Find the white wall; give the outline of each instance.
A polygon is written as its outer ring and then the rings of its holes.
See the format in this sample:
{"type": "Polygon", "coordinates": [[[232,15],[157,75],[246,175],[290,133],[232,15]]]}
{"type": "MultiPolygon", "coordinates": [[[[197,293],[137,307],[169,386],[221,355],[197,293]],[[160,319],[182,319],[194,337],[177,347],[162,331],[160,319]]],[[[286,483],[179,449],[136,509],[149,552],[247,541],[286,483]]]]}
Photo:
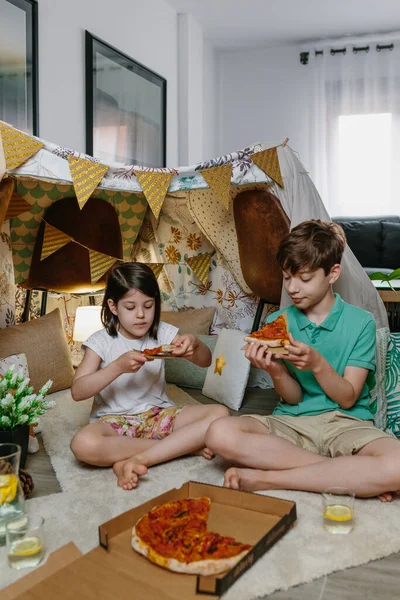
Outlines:
{"type": "Polygon", "coordinates": [[[212,158],[217,157],[219,153],[218,141],[219,135],[218,131],[219,123],[218,117],[219,97],[219,53],[208,40],[204,40],[203,49],[203,154],[202,158],[205,160],[212,158]]]}
{"type": "Polygon", "coordinates": [[[39,0],[39,135],[46,140],[85,152],[85,79],[84,75],[85,61],[84,43],[85,29],[167,79],[167,165],[178,166],[178,83],[177,12],[162,0],[39,0]]]}
{"type": "Polygon", "coordinates": [[[301,65],[299,59],[299,48],[290,45],[277,48],[261,49],[242,49],[238,51],[221,51],[219,63],[220,91],[218,116],[219,126],[217,145],[218,154],[222,154],[240,149],[254,142],[263,141],[281,144],[286,137],[290,138],[289,145],[300,154],[300,158],[307,167],[308,161],[307,132],[309,115],[307,108],[309,101],[309,87],[308,83],[309,71],[306,66],[301,65]]]}

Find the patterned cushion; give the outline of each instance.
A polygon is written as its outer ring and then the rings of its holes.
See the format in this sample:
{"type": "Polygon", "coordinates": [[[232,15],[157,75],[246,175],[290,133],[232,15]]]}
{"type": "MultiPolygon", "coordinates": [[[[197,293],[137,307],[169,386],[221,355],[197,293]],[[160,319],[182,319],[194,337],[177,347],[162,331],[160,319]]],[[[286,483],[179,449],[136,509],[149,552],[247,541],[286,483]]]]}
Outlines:
{"type": "Polygon", "coordinates": [[[0,329],[14,325],[15,321],[15,297],[14,272],[10,239],[10,222],[6,221],[0,228],[0,329]]]}
{"type": "Polygon", "coordinates": [[[387,429],[400,438],[400,333],[391,333],[387,356],[386,367],[386,379],[385,383],[387,403],[387,429]]]}
{"type": "MultiPolygon", "coordinates": [[[[202,389],[207,372],[207,368],[203,368],[189,361],[179,358],[165,360],[165,375],[167,383],[173,383],[179,386],[184,387],[198,389],[202,389]]],[[[197,335],[198,339],[204,343],[213,353],[217,340],[218,336],[214,335],[197,335]]]]}
{"type": "Polygon", "coordinates": [[[374,416],[374,423],[376,427],[385,430],[387,426],[387,404],[385,384],[386,378],[386,371],[387,355],[390,338],[390,333],[388,328],[381,328],[377,330],[376,339],[376,370],[375,377],[368,378],[366,383],[370,385],[370,393],[371,397],[370,404],[370,408],[374,416]]]}

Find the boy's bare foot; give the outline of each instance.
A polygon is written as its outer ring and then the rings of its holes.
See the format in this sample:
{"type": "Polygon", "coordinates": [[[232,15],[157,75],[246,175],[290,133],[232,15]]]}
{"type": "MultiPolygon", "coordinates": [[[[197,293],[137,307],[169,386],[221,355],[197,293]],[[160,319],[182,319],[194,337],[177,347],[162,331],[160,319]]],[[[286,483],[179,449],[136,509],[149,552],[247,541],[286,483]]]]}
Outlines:
{"type": "Polygon", "coordinates": [[[210,461],[213,457],[214,459],[214,454],[209,448],[205,447],[195,452],[193,452],[193,455],[197,456],[201,456],[206,459],[210,461]]]}
{"type": "Polygon", "coordinates": [[[231,467],[225,472],[224,479],[224,487],[238,490],[249,491],[248,492],[272,489],[272,485],[267,480],[267,472],[262,470],[247,468],[241,468],[231,467]]]}
{"type": "Polygon", "coordinates": [[[140,476],[146,474],[148,470],[146,466],[135,462],[133,458],[116,462],[113,466],[113,470],[117,477],[117,485],[125,490],[131,490],[137,487],[138,481],[140,476]]]}

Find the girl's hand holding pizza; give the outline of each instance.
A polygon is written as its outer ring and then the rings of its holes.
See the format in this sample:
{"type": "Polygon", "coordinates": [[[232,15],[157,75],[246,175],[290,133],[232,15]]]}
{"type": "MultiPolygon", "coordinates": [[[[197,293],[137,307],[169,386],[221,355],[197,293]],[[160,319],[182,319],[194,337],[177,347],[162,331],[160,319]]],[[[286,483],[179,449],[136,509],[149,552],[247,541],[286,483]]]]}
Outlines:
{"type": "Polygon", "coordinates": [[[197,339],[194,335],[190,334],[185,334],[181,335],[177,335],[174,339],[172,343],[176,348],[172,352],[173,356],[179,357],[190,358],[192,357],[197,345],[197,339]]]}
{"type": "Polygon", "coordinates": [[[115,362],[121,374],[124,373],[135,373],[149,360],[139,352],[135,351],[128,351],[120,356],[115,362]]]}

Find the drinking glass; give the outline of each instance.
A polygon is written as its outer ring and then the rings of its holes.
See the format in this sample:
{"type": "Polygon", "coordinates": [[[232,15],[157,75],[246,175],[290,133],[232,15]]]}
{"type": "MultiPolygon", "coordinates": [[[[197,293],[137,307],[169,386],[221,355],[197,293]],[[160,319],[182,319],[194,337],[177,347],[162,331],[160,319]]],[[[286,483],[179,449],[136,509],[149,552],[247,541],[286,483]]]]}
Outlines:
{"type": "Polygon", "coordinates": [[[23,515],[7,522],[6,529],[8,560],[9,566],[15,569],[32,568],[38,566],[43,560],[45,553],[45,542],[44,519],[38,515],[23,515]]]}
{"type": "Polygon", "coordinates": [[[322,495],[323,524],[326,531],[333,534],[347,534],[352,531],[354,524],[354,503],[355,493],[348,489],[343,487],[332,487],[325,490],[322,495]]]}
{"type": "Polygon", "coordinates": [[[24,512],[24,497],[18,475],[21,451],[21,446],[11,443],[2,443],[0,446],[0,546],[5,544],[5,537],[6,523],[10,520],[23,514],[24,512]]]}

